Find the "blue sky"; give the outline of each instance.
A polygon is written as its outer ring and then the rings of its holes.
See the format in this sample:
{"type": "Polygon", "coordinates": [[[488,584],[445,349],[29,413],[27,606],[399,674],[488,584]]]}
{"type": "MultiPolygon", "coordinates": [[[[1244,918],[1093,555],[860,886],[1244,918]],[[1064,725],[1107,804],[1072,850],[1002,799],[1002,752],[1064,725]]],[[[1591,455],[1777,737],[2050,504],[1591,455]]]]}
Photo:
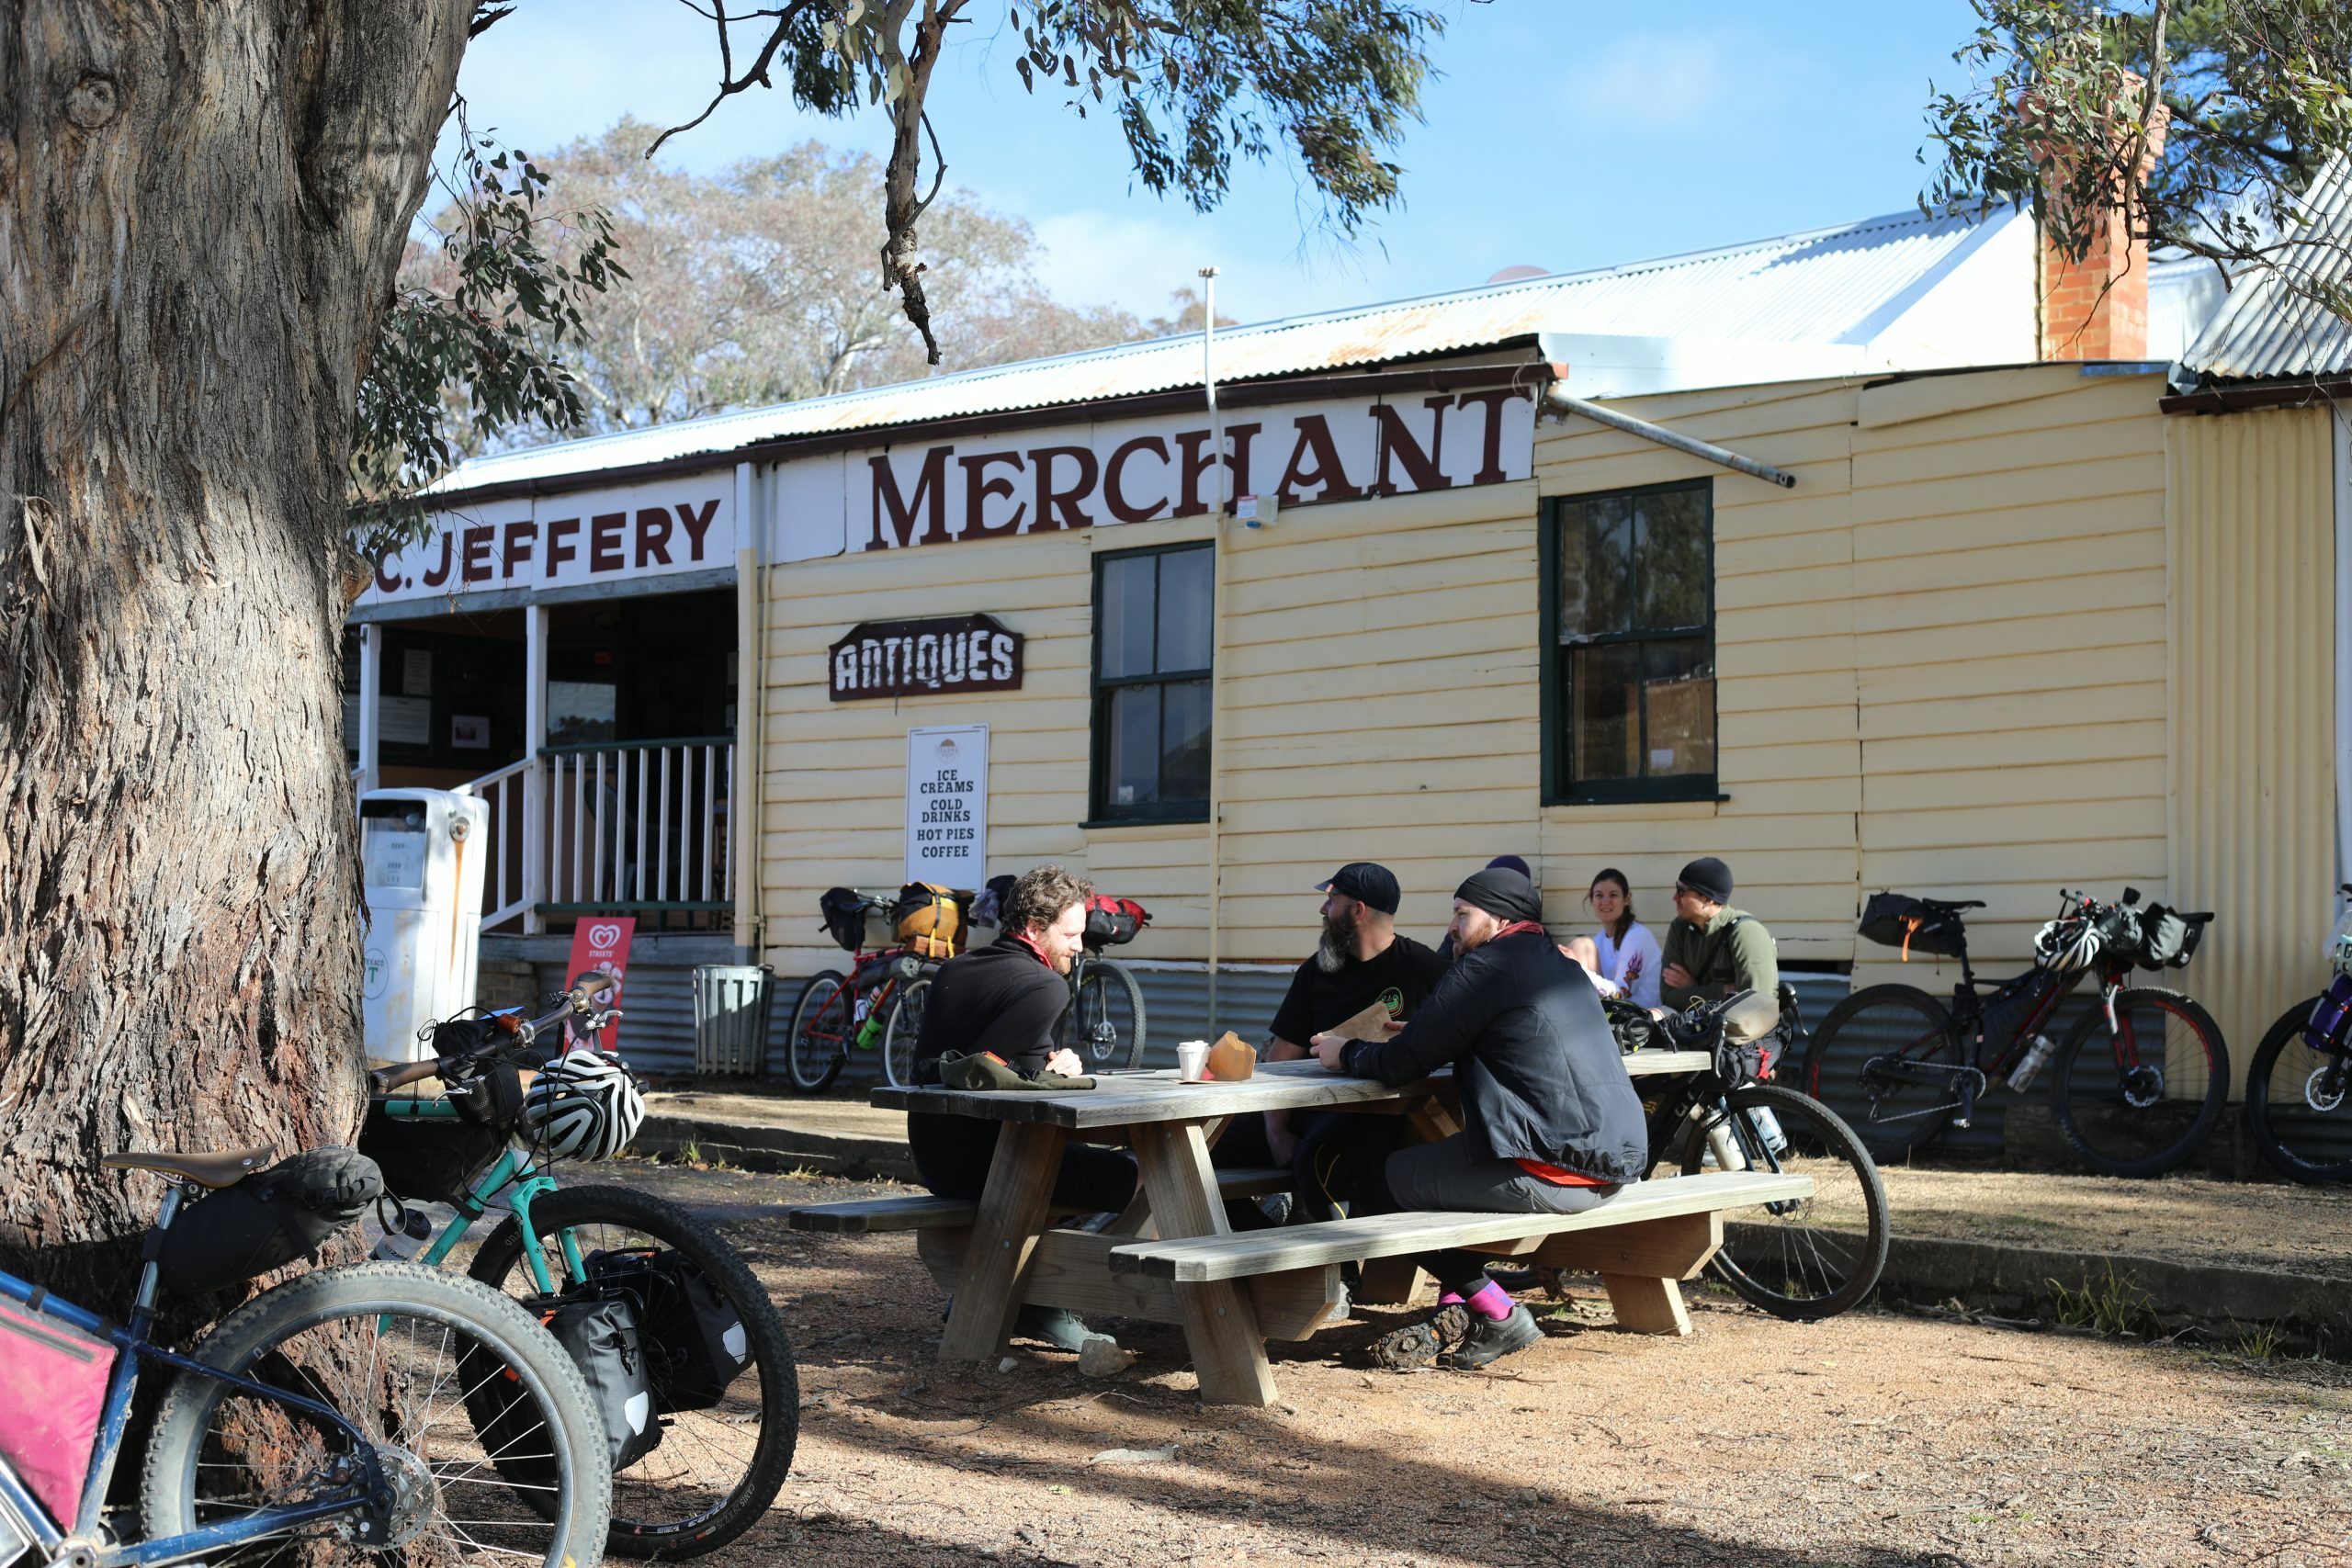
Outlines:
{"type": "MultiPolygon", "coordinates": [[[[1302,228],[1313,212],[1288,165],[1237,170],[1231,198],[1213,215],[1154,197],[1133,181],[1116,127],[1100,116],[1080,122],[1054,96],[1028,96],[1011,66],[1018,48],[995,30],[1002,7],[985,2],[939,69],[931,115],[946,151],[950,182],[1034,224],[1048,249],[1047,283],[1060,298],[1154,312],[1204,264],[1220,266],[1219,311],[1249,321],[1474,286],[1510,265],[1574,271],[1901,211],[1916,201],[1928,85],[1958,82],[1950,56],[1975,19],[1966,0],[1626,4],[1612,0],[1451,0],[1454,21],[1435,56],[1442,72],[1397,159],[1407,167],[1404,202],[1349,243],[1302,228]]],[[[474,123],[534,152],[601,131],[625,113],[669,124],[700,112],[717,74],[711,26],[673,0],[522,0],[519,9],[474,43],[460,75],[474,123]]],[[[663,161],[703,171],[807,138],[884,152],[888,123],[876,113],[831,121],[796,113],[782,94],[753,90],[664,149],[663,161]]]]}

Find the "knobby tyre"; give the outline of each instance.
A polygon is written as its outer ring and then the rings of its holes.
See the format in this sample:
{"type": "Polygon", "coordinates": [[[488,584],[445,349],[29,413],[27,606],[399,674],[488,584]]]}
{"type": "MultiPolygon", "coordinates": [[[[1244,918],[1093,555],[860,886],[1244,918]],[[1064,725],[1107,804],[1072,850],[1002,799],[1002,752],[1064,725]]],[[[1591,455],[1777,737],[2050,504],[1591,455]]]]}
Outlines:
{"type": "Polygon", "coordinates": [[[1814,1032],[1798,1079],[1804,1093],[1825,1105],[1849,1126],[1878,1164],[1899,1162],[1945,1132],[1958,1105],[1947,1076],[1963,1066],[1964,1055],[1949,1011],[1932,997],[1912,986],[1888,984],[1865,987],[1835,1006],[1814,1032]],[[1928,1082],[1890,1077],[1889,1066],[1910,1063],[1928,1071],[1928,1082]]]}
{"type": "MultiPolygon", "coordinates": [[[[609,1551],[616,1556],[677,1558],[708,1553],[736,1540],[763,1516],[785,1483],[797,1443],[798,1388],[793,1355],[781,1316],[739,1252],[707,1223],[667,1201],[621,1187],[565,1187],[530,1204],[532,1223],[551,1278],[566,1277],[561,1234],[570,1231],[582,1262],[598,1254],[665,1247],[681,1255],[714,1284],[744,1325],[752,1360],[712,1405],[684,1409],[672,1394],[673,1365],[661,1344],[647,1345],[649,1378],[663,1438],[658,1447],[614,1477],[609,1551]]],[[[529,1295],[534,1286],[522,1260],[521,1231],[511,1214],[483,1242],[469,1269],[474,1279],[515,1295],[529,1295]]]]}
{"type": "Polygon", "coordinates": [[[908,1088],[913,1087],[913,1066],[927,999],[930,980],[926,976],[902,985],[891,1003],[884,1032],[883,1062],[886,1079],[892,1087],[908,1088]]]}
{"type": "MultiPolygon", "coordinates": [[[[548,1568],[592,1568],[602,1558],[612,1488],[605,1434],[580,1372],[558,1344],[514,1301],[476,1282],[416,1264],[370,1263],[309,1272],[243,1304],[212,1327],[190,1354],[205,1363],[310,1397],[336,1410],[367,1436],[398,1499],[383,1510],[332,1516],[300,1529],[308,1551],[294,1560],[385,1563],[393,1551],[411,1562],[536,1559],[548,1568]],[[483,1400],[492,1401],[503,1438],[484,1439],[478,1418],[483,1400]],[[502,1465],[536,1466],[532,1481],[510,1481],[502,1465]]],[[[216,1381],[183,1373],[172,1383],[156,1416],[141,1480],[145,1525],[151,1540],[226,1521],[257,1508],[316,1497],[348,1440],[300,1413],[216,1381]]],[[[205,1557],[209,1564],[266,1562],[288,1549],[282,1535],[205,1557]]]]}
{"type": "Polygon", "coordinates": [[[844,1066],[853,1028],[850,996],[844,987],[844,978],[838,971],[820,971],[808,982],[794,1010],[786,1039],[786,1061],[787,1078],[796,1089],[808,1093],[820,1093],[832,1083],[844,1066]]]}
{"type": "MultiPolygon", "coordinates": [[[[1806,1175],[1815,1182],[1812,1195],[1739,1213],[1727,1223],[1725,1242],[1709,1270],[1749,1303],[1785,1319],[1815,1322],[1860,1305],[1877,1285],[1887,1258],[1891,1232],[1887,1196],[1881,1175],[1862,1142],[1844,1121],[1815,1099],[1776,1085],[1750,1084],[1730,1094],[1723,1134],[1747,1168],[1806,1175]]],[[[1702,1129],[1695,1128],[1684,1154],[1683,1173],[1690,1176],[1707,1168],[1712,1144],[1702,1129]]]]}
{"type": "Polygon", "coordinates": [[[2300,1182],[2312,1185],[2352,1182],[2352,1061],[2310,1048],[2303,1032],[2319,999],[2315,995],[2287,1010],[2267,1032],[2251,1062],[2245,1112],[2256,1150],[2278,1172],[2300,1182]]]}
{"type": "Polygon", "coordinates": [[[2228,1056],[2220,1028],[2203,1008],[2184,994],[2152,987],[2122,989],[2116,997],[2117,1033],[2109,1036],[2104,1006],[2089,1006],[2060,1047],[2053,1067],[2052,1109],[2058,1127],[2079,1158],[2098,1173],[2122,1177],[2148,1177],[2175,1168],[2195,1154],[2221,1118],[2229,1082],[2228,1056]]]}
{"type": "Polygon", "coordinates": [[[1145,1050],[1147,1023],[1144,999],[1138,981],[1118,963],[1104,958],[1087,957],[1074,977],[1072,1004],[1067,1016],[1063,1044],[1075,1052],[1089,1069],[1130,1070],[1141,1066],[1145,1050]]]}

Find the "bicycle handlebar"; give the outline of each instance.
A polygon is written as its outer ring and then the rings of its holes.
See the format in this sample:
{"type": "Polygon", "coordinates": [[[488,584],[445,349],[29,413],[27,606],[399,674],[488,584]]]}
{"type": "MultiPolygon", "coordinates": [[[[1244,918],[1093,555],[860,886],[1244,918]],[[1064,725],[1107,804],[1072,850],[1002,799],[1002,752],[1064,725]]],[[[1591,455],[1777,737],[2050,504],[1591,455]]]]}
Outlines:
{"type": "Polygon", "coordinates": [[[594,1010],[596,999],[611,991],[618,983],[605,971],[590,971],[580,977],[553,1009],[540,1018],[514,1021],[510,1015],[499,1015],[497,1021],[506,1037],[493,1039],[466,1050],[398,1066],[372,1069],[368,1074],[372,1091],[379,1094],[437,1076],[447,1077],[449,1073],[512,1046],[530,1044],[539,1033],[574,1015],[585,1016],[594,1010]]]}

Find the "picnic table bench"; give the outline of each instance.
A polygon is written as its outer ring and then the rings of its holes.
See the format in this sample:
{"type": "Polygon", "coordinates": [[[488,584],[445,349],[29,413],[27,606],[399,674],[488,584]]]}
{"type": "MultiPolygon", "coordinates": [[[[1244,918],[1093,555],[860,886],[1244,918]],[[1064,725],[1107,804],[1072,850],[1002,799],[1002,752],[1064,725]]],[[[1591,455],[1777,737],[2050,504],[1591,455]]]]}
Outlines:
{"type": "MultiPolygon", "coordinates": [[[[884,1088],[872,1092],[876,1106],[989,1118],[1004,1123],[980,1201],[908,1198],[796,1207],[789,1218],[796,1228],[841,1232],[914,1231],[922,1260],[955,1298],[939,1353],[946,1360],[993,1359],[1026,1303],[1183,1325],[1204,1402],[1266,1405],[1274,1395],[1265,1340],[1305,1338],[1346,1310],[1340,1264],[1365,1263],[1357,1300],[1408,1300],[1414,1281],[1413,1255],[1453,1247],[1493,1251],[1600,1273],[1621,1324],[1638,1331],[1689,1334],[1678,1281],[1695,1276],[1723,1242],[1723,1212],[1808,1194],[1809,1178],[1749,1172],[1707,1173],[1631,1185],[1597,1208],[1574,1214],[1397,1213],[1231,1234],[1223,1199],[1280,1183],[1287,1172],[1216,1172],[1207,1151],[1227,1118],[1274,1109],[1328,1109],[1405,1115],[1428,1137],[1456,1131],[1441,1080],[1399,1087],[1330,1073],[1308,1060],[1260,1065],[1255,1077],[1238,1083],[1181,1083],[1170,1071],[1104,1077],[1091,1091],[1019,1093],[884,1088]],[[1074,1138],[1131,1145],[1140,1174],[1136,1201],[1105,1232],[1055,1228],[1050,1195],[1065,1145],[1074,1138]]],[[[1701,1071],[1710,1064],[1705,1053],[1657,1052],[1624,1059],[1634,1077],[1701,1071]]]]}

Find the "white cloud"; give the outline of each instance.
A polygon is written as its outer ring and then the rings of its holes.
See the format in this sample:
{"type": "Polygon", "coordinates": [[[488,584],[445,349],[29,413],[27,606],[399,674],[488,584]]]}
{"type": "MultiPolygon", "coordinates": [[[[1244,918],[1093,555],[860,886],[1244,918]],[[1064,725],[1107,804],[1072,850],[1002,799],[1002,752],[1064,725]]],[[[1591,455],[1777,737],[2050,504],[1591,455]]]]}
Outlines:
{"type": "Polygon", "coordinates": [[[1642,136],[1669,138],[1693,134],[1719,135],[1724,126],[1766,112],[1785,112],[1804,77],[1811,75],[1810,62],[1758,39],[1714,31],[1633,32],[1614,39],[1577,62],[1566,73],[1555,108],[1580,130],[1611,137],[1642,136]]]}
{"type": "MultiPolygon", "coordinates": [[[[1152,201],[1148,215],[1087,209],[1037,219],[1034,225],[1046,254],[1039,276],[1054,297],[1076,304],[1114,304],[1147,318],[1166,313],[1172,292],[1198,286],[1197,270],[1204,265],[1216,265],[1218,313],[1248,323],[1352,306],[1424,291],[1399,281],[1398,270],[1374,245],[1354,248],[1329,242],[1301,241],[1295,226],[1277,231],[1232,213],[1205,216],[1170,214],[1152,201]]],[[[1465,287],[1483,280],[1482,273],[1448,286],[1465,287]]]]}

